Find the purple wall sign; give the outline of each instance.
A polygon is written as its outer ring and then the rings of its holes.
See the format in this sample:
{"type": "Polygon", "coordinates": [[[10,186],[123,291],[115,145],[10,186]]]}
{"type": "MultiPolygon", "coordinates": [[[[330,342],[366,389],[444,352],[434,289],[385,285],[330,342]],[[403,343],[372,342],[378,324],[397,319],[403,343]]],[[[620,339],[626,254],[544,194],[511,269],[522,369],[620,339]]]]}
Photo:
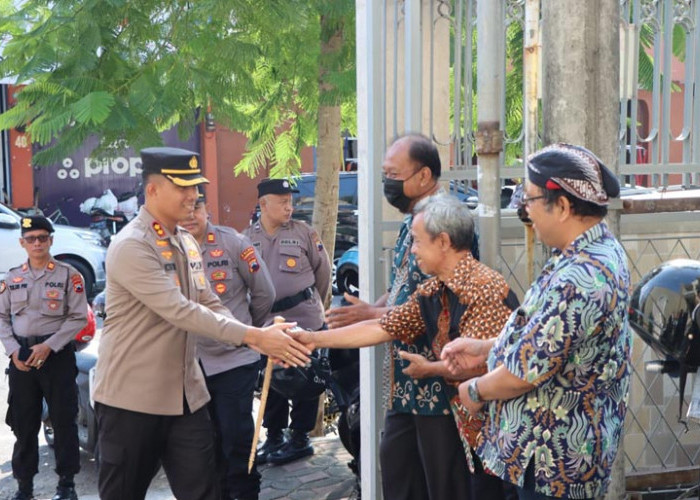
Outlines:
{"type": "MultiPolygon", "coordinates": [[[[118,199],[122,194],[140,190],[141,176],[141,160],[138,153],[130,148],[123,151],[121,156],[98,158],[91,158],[90,155],[98,143],[96,139],[89,139],[71,155],[63,159],[61,163],[42,167],[34,167],[34,185],[38,190],[38,204],[46,216],[50,216],[55,210],[60,209],[73,226],[87,227],[91,221],[89,215],[80,212],[79,205],[90,197],[98,198],[109,188],[118,199]]],[[[162,134],[164,146],[177,147],[197,152],[201,151],[199,134],[193,132],[189,139],[185,142],[178,140],[177,129],[171,129],[162,134]]],[[[139,202],[143,202],[142,195],[139,202]]]]}

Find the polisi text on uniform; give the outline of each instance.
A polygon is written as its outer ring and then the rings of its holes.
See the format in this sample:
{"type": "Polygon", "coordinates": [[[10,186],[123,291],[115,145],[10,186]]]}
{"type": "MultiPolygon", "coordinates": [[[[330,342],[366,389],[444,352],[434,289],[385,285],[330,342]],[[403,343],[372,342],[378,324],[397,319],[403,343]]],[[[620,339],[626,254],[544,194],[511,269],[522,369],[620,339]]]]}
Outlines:
{"type": "Polygon", "coordinates": [[[64,287],[64,283],[62,282],[46,282],[45,285],[45,287],[59,288],[63,288],[64,287]]]}
{"type": "Polygon", "coordinates": [[[213,267],[217,267],[228,266],[229,264],[229,260],[227,259],[223,259],[225,260],[216,261],[212,261],[207,263],[207,268],[213,267]]]}

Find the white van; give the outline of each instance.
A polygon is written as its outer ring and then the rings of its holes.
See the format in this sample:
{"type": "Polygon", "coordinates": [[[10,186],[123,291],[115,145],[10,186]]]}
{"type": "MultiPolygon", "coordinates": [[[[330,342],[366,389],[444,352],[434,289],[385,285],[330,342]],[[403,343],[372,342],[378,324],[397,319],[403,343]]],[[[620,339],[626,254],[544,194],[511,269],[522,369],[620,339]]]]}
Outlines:
{"type": "MultiPolygon", "coordinates": [[[[57,259],[68,263],[77,269],[84,277],[86,294],[90,298],[104,288],[106,279],[105,268],[106,248],[102,245],[100,235],[90,230],[56,224],[51,254],[57,259]]],[[[19,245],[21,215],[0,202],[0,279],[4,278],[5,273],[10,269],[26,261],[27,257],[25,250],[19,245]]]]}

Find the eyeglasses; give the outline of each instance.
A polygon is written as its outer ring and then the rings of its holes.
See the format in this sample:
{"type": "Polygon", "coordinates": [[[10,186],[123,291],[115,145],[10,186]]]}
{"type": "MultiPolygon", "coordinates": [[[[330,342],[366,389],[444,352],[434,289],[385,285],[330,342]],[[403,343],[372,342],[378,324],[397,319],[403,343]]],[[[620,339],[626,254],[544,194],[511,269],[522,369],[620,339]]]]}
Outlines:
{"type": "Polygon", "coordinates": [[[42,235],[21,237],[26,243],[31,244],[35,243],[37,240],[41,243],[45,243],[49,240],[50,236],[51,235],[45,234],[42,235]]]}
{"type": "Polygon", "coordinates": [[[530,197],[526,196],[528,195],[523,195],[521,198],[520,202],[522,206],[526,207],[532,202],[536,200],[546,198],[546,195],[542,195],[530,197]]]}

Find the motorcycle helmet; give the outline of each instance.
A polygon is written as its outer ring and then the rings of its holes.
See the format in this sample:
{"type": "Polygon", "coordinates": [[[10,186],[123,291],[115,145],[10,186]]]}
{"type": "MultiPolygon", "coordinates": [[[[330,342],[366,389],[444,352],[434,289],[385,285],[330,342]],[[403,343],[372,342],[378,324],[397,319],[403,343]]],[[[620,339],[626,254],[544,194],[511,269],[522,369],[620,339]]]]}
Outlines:
{"type": "Polygon", "coordinates": [[[311,361],[309,366],[284,368],[280,366],[274,366],[270,382],[271,388],[281,395],[288,399],[299,399],[303,400],[316,398],[324,392],[331,376],[331,370],[327,355],[327,350],[324,349],[319,351],[314,351],[310,357],[311,361]]]}
{"type": "Polygon", "coordinates": [[[666,262],[655,268],[645,275],[633,291],[630,304],[629,316],[630,324],[637,334],[658,353],[688,368],[692,371],[700,364],[700,284],[700,261],[679,259],[666,262]]]}
{"type": "Polygon", "coordinates": [[[78,332],[74,339],[78,344],[86,344],[91,341],[94,337],[96,332],[96,318],[92,309],[88,304],[87,325],[83,329],[78,332]]]}

